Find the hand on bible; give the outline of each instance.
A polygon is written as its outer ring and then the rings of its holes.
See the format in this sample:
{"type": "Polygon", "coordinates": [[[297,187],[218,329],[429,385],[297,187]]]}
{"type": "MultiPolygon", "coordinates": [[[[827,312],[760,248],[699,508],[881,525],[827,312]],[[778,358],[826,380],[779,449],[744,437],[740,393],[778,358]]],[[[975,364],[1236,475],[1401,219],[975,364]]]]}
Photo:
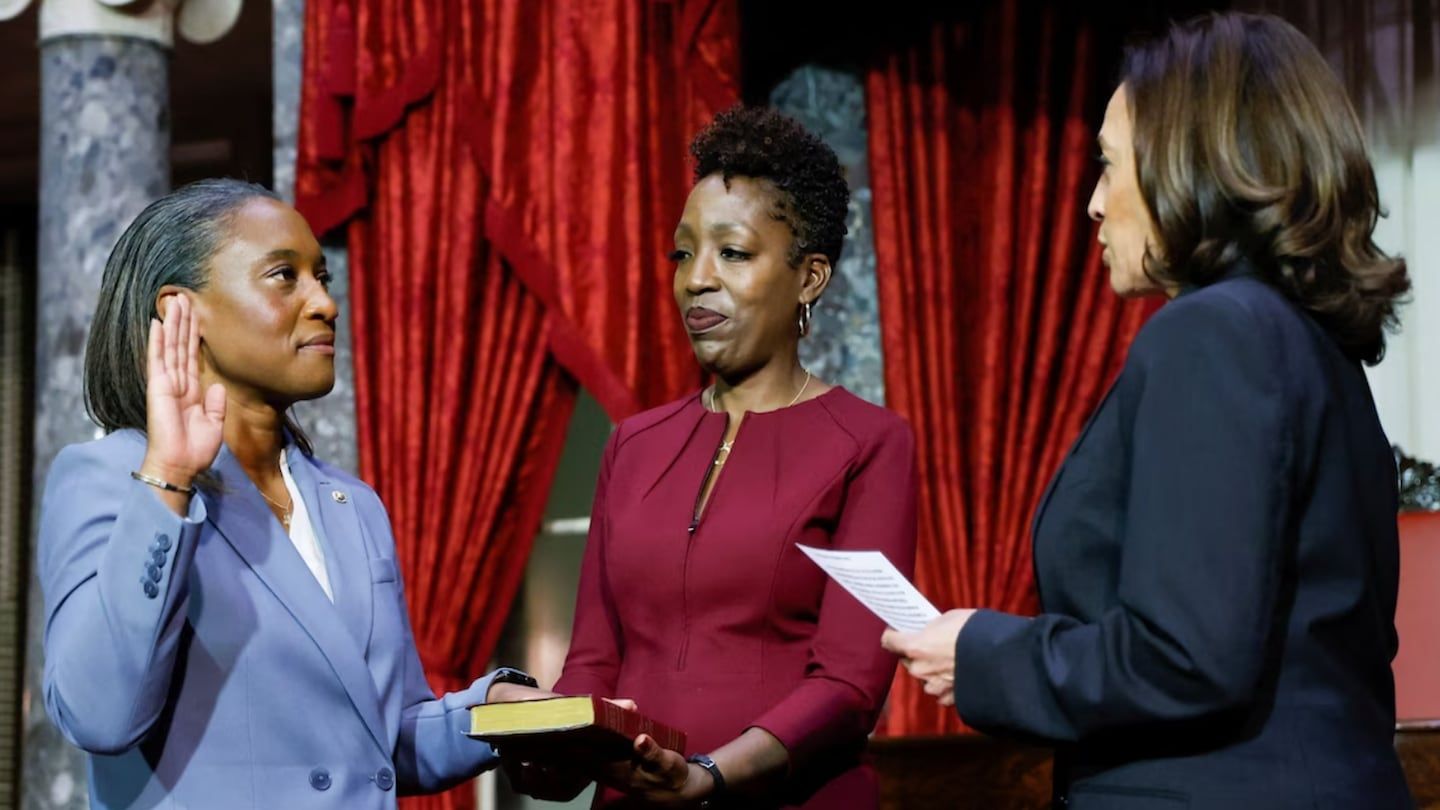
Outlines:
{"type": "MultiPolygon", "coordinates": [[[[564,802],[574,799],[596,778],[589,765],[580,766],[561,759],[543,759],[509,756],[502,748],[499,752],[501,767],[514,791],[544,801],[564,802]]],[[[559,697],[555,693],[518,684],[500,682],[492,685],[486,702],[512,702],[559,697]]],[[[629,699],[605,699],[630,711],[639,710],[635,701],[629,699]]]]}
{"type": "Polygon", "coordinates": [[[901,661],[908,673],[924,683],[924,692],[938,699],[941,705],[954,706],[955,666],[955,647],[960,631],[975,611],[966,609],[948,611],[918,631],[904,632],[888,628],[882,636],[881,643],[885,649],[900,656],[901,661]]]}

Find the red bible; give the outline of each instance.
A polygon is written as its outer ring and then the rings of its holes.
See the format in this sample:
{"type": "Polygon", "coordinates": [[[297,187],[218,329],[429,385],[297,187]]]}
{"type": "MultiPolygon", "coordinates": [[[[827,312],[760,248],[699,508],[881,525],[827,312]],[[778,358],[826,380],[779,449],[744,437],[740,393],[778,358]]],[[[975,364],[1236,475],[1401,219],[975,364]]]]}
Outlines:
{"type": "Polygon", "coordinates": [[[634,739],[641,734],[648,734],[661,746],[685,754],[686,735],[679,730],[596,696],[583,695],[475,706],[471,708],[471,726],[468,736],[485,741],[507,756],[517,752],[546,760],[555,755],[582,756],[597,761],[610,761],[632,757],[634,739]]]}

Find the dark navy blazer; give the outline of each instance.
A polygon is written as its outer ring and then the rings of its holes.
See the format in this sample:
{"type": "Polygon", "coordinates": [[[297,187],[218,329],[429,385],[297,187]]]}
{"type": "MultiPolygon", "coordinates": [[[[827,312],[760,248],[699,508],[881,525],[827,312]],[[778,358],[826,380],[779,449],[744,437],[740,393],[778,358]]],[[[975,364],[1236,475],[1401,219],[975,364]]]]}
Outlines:
{"type": "Polygon", "coordinates": [[[1242,264],[1217,283],[1186,292],[1162,308],[1136,336],[1124,369],[1074,446],[1039,507],[1032,535],[1042,615],[1031,618],[981,611],[966,625],[957,642],[956,705],[965,722],[983,730],[1043,740],[1057,746],[1055,803],[1074,808],[1398,808],[1412,805],[1393,746],[1394,690],[1390,664],[1398,644],[1393,622],[1398,578],[1396,469],[1362,368],[1313,319],[1242,264]]]}

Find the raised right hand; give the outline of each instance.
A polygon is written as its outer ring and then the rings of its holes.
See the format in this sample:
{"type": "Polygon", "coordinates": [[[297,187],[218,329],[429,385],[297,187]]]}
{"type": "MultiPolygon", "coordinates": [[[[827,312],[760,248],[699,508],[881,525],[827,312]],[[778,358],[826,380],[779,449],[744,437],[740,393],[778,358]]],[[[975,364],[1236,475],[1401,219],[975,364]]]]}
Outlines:
{"type": "Polygon", "coordinates": [[[163,322],[151,319],[147,352],[147,451],[141,471],[182,487],[190,486],[194,477],[209,468],[218,454],[222,439],[226,402],[224,386],[214,383],[202,394],[198,370],[199,342],[198,322],[192,305],[186,295],[180,294],[173,297],[163,322]]]}

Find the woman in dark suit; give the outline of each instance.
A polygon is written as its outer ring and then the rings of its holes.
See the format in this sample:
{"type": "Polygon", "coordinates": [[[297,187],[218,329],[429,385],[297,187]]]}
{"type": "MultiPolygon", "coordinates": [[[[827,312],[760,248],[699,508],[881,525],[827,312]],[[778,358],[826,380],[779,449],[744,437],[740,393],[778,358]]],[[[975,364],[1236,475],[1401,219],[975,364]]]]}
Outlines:
{"type": "Polygon", "coordinates": [[[1032,618],[981,610],[952,610],[918,633],[887,632],[883,639],[927,689],[980,730],[1043,739],[1056,745],[1055,802],[1075,808],[1408,807],[1411,802],[1393,746],[1394,702],[1390,663],[1397,645],[1393,622],[1398,574],[1395,467],[1361,365],[1379,362],[1397,300],[1409,287],[1403,261],[1387,257],[1371,240],[1380,204],[1358,121],[1338,81],[1314,47],[1291,26],[1273,17],[1227,14],[1202,17],[1128,53],[1120,87],[1109,104],[1099,138],[1104,170],[1090,203],[1114,289],[1123,296],[1162,293],[1172,298],[1138,334],[1120,377],[1083,431],[1039,506],[1032,539],[1043,614],[1032,618]]]}

